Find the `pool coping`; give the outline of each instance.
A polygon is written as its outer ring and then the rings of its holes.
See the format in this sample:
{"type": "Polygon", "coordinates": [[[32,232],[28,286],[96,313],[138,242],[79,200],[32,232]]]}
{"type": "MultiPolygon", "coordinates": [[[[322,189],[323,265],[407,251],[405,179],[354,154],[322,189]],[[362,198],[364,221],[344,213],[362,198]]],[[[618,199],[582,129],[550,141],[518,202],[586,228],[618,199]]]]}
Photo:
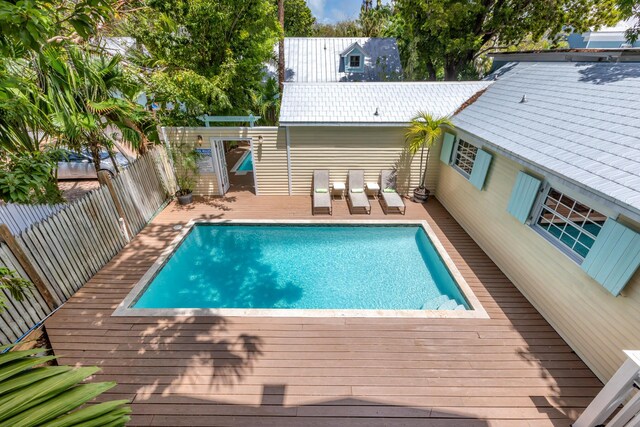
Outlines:
{"type": "Polygon", "coordinates": [[[484,308],[429,224],[426,220],[264,220],[251,220],[247,219],[225,220],[191,219],[173,240],[162,252],[154,263],[134,286],[114,311],[111,316],[140,317],[176,316],[231,316],[254,317],[363,317],[396,318],[445,318],[450,319],[481,318],[488,319],[489,316],[484,308]],[[194,308],[173,308],[157,309],[135,308],[130,307],[139,297],[190,231],[196,224],[251,224],[266,225],[270,224],[285,225],[388,225],[396,226],[409,225],[418,225],[422,227],[449,271],[459,289],[471,308],[470,310],[394,310],[348,309],[258,309],[240,308],[236,309],[194,308]]]}
{"type": "Polygon", "coordinates": [[[247,156],[251,155],[251,150],[246,150],[246,151],[239,159],[234,165],[231,170],[231,173],[233,173],[237,175],[245,175],[249,173],[251,171],[238,171],[238,169],[242,163],[243,163],[247,156]]]}

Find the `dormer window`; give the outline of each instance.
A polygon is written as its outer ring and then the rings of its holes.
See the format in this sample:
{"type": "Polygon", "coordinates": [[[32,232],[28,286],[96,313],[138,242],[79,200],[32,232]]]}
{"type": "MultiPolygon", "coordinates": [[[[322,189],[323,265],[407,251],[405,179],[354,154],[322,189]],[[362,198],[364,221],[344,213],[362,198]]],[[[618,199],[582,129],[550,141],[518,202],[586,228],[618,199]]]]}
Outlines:
{"type": "Polygon", "coordinates": [[[360,45],[356,42],[349,46],[346,50],[341,53],[340,64],[340,71],[348,73],[364,73],[365,69],[365,58],[369,56],[360,45]]]}

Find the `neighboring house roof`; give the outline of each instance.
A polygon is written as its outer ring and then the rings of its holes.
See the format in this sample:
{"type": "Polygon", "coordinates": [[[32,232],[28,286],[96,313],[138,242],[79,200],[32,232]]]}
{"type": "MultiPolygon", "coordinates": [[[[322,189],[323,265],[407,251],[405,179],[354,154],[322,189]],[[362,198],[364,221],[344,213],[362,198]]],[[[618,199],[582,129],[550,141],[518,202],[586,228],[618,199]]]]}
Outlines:
{"type": "Polygon", "coordinates": [[[324,126],[347,125],[362,125],[405,126],[420,110],[439,116],[452,115],[462,104],[479,91],[485,89],[492,82],[482,81],[475,82],[369,82],[347,83],[303,83],[297,84],[285,83],[280,113],[280,123],[285,126],[298,125],[324,126]]]}
{"type": "Polygon", "coordinates": [[[625,34],[627,30],[634,27],[639,21],[634,17],[627,20],[620,21],[614,27],[603,27],[597,30],[593,30],[580,34],[575,32],[569,36],[567,40],[571,48],[605,48],[636,47],[640,47],[640,42],[636,42],[632,44],[628,42],[625,34]]]}
{"type": "MultiPolygon", "coordinates": [[[[285,77],[287,82],[333,82],[364,81],[397,81],[402,79],[402,68],[396,40],[392,38],[322,38],[312,37],[308,38],[288,37],[285,41],[285,77]],[[345,72],[344,54],[359,46],[365,55],[364,66],[364,71],[360,73],[345,72]]],[[[267,72],[273,76],[277,76],[277,62],[272,62],[267,65],[267,72]]],[[[274,49],[276,59],[278,55],[278,45],[274,49]]]]}
{"type": "Polygon", "coordinates": [[[113,55],[119,54],[123,56],[126,56],[130,50],[136,47],[137,43],[135,38],[129,37],[104,37],[99,40],[99,45],[103,48],[106,53],[113,55]]]}
{"type": "Polygon", "coordinates": [[[567,49],[545,50],[539,50],[508,52],[492,53],[488,55],[493,59],[493,67],[496,69],[505,64],[511,62],[640,62],[640,48],[609,49],[567,49]]]}
{"type": "Polygon", "coordinates": [[[476,136],[503,154],[520,159],[562,178],[567,182],[629,210],[632,216],[639,217],[640,209],[640,63],[562,62],[509,63],[494,73],[497,79],[477,100],[454,117],[453,122],[457,128],[476,136]],[[526,94],[526,102],[520,102],[526,94]]]}

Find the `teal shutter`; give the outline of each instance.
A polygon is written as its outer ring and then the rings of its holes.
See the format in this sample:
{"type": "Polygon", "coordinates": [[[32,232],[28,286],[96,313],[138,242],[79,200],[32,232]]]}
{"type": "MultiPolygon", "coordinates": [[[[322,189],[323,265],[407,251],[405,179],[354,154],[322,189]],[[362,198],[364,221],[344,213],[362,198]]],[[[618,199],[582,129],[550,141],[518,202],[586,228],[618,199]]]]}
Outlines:
{"type": "Polygon", "coordinates": [[[482,190],[484,185],[485,181],[492,159],[492,155],[487,152],[483,150],[478,150],[476,156],[472,170],[469,180],[478,190],[482,190]]]}
{"type": "Polygon", "coordinates": [[[517,219],[520,223],[525,223],[528,218],[538,193],[541,184],[540,180],[521,171],[520,171],[518,175],[509,200],[507,211],[517,219]]]}
{"type": "Polygon", "coordinates": [[[581,266],[583,270],[615,296],[617,296],[631,278],[640,265],[640,234],[610,218],[608,218],[581,266]]]}
{"type": "Polygon", "coordinates": [[[451,133],[445,132],[444,134],[442,148],[440,156],[440,160],[446,164],[450,164],[451,159],[451,155],[453,150],[455,140],[455,136],[451,133]]]}

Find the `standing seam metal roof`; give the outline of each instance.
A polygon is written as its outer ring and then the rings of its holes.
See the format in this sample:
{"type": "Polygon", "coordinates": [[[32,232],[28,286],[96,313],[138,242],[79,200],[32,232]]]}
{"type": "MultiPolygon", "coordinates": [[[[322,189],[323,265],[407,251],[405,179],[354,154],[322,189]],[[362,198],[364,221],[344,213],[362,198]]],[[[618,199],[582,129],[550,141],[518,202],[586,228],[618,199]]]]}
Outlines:
{"type": "MultiPolygon", "coordinates": [[[[342,38],[322,37],[286,37],[285,42],[285,77],[287,82],[337,82],[360,81],[397,81],[402,79],[402,68],[397,44],[395,38],[358,38],[348,37],[342,38]],[[357,42],[369,56],[365,58],[365,64],[364,73],[346,73],[341,65],[341,54],[357,42]]],[[[273,62],[267,65],[268,73],[272,75],[277,75],[277,63],[273,62]]],[[[277,58],[278,44],[274,47],[275,58],[277,58]]]]}

